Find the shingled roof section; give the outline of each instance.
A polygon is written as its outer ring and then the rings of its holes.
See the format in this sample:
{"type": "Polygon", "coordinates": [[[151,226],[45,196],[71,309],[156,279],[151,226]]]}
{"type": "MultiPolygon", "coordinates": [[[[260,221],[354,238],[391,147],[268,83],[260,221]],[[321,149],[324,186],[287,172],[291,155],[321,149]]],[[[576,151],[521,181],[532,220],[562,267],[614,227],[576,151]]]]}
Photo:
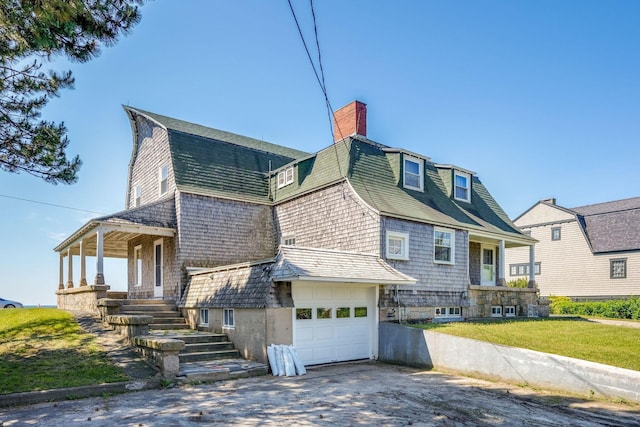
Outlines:
{"type": "Polygon", "coordinates": [[[640,197],[621,200],[578,207],[571,209],[577,216],[591,247],[593,253],[617,252],[626,251],[640,250],[640,197]]]}
{"type": "Polygon", "coordinates": [[[308,153],[259,140],[211,128],[129,107],[125,107],[128,111],[145,116],[167,129],[176,185],[180,191],[216,197],[231,198],[261,203],[270,203],[269,194],[269,170],[278,168],[296,159],[307,156],[308,153]]]}
{"type": "Polygon", "coordinates": [[[143,206],[96,218],[92,221],[99,221],[117,223],[121,224],[142,225],[154,227],[172,228],[176,228],[175,199],[171,196],[143,206]]]}

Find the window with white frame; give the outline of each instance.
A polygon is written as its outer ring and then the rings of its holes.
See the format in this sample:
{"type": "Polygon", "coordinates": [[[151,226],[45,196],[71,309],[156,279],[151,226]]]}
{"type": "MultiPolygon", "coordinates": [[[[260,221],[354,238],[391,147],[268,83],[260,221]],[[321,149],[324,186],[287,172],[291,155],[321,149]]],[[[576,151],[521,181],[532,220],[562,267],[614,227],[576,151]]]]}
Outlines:
{"type": "Polygon", "coordinates": [[[278,188],[280,188],[290,184],[293,183],[294,179],[294,170],[293,166],[290,166],[283,170],[279,172],[278,171],[277,180],[278,188]]]}
{"type": "Polygon", "coordinates": [[[504,313],[506,317],[515,317],[516,315],[516,307],[514,306],[505,306],[504,309],[504,313]]]}
{"type": "Polygon", "coordinates": [[[164,165],[160,167],[159,172],[159,185],[160,195],[161,195],[165,194],[168,190],[168,165],[164,165]]]}
{"type": "Polygon", "coordinates": [[[454,230],[439,228],[434,228],[434,262],[439,263],[450,264],[454,264],[454,248],[455,250],[454,242],[455,237],[454,230]]]}
{"type": "Polygon", "coordinates": [[[403,184],[405,188],[421,191],[423,191],[424,175],[424,171],[423,160],[421,159],[405,155],[403,164],[404,166],[404,175],[403,184]]]}
{"type": "Polygon", "coordinates": [[[199,325],[204,326],[208,326],[209,324],[209,309],[205,308],[200,308],[199,325]]]}
{"type": "MultiPolygon", "coordinates": [[[[509,268],[511,276],[528,276],[530,271],[529,263],[521,263],[519,264],[510,264],[509,268]]],[[[536,262],[534,265],[534,274],[537,275],[541,274],[541,262],[536,262]]]]}
{"type": "Polygon", "coordinates": [[[405,233],[390,231],[386,230],[386,258],[390,259],[409,260],[409,235],[405,233]]]}
{"type": "Polygon", "coordinates": [[[296,240],[295,235],[285,235],[287,236],[282,236],[282,244],[284,245],[293,246],[296,244],[296,240]]]}
{"type": "Polygon", "coordinates": [[[134,207],[138,207],[141,206],[141,187],[140,185],[136,185],[134,188],[134,207]]]}
{"type": "Polygon", "coordinates": [[[559,227],[555,227],[551,229],[551,240],[553,241],[557,241],[561,240],[561,228],[559,227]]]}
{"type": "Polygon", "coordinates": [[[471,200],[471,175],[467,173],[455,170],[454,173],[454,198],[461,201],[470,202],[471,200]]]}
{"type": "Polygon", "coordinates": [[[492,306],[491,309],[491,316],[494,317],[502,317],[502,306],[492,306]]]}
{"type": "Polygon", "coordinates": [[[142,284],[142,247],[143,246],[139,245],[134,247],[134,268],[135,286],[140,287],[142,284]]]}
{"type": "Polygon", "coordinates": [[[437,307],[435,310],[435,316],[438,317],[461,317],[461,307],[437,307]]]}
{"type": "Polygon", "coordinates": [[[225,308],[224,310],[223,308],[223,327],[231,329],[231,328],[235,328],[235,316],[234,309],[229,308],[225,308]]]}
{"type": "Polygon", "coordinates": [[[627,259],[625,258],[618,259],[610,259],[610,279],[621,279],[627,277],[627,267],[626,269],[627,259]]]}

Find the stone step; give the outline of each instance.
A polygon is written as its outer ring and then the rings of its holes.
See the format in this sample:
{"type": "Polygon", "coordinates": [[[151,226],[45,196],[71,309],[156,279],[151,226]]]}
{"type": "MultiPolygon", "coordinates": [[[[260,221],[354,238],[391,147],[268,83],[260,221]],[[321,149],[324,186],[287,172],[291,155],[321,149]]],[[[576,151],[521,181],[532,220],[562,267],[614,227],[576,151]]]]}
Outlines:
{"type": "Polygon", "coordinates": [[[149,324],[149,329],[152,330],[186,330],[191,329],[189,325],[185,323],[179,324],[177,323],[173,324],[155,323],[151,323],[153,324],[149,324]]]}
{"type": "Polygon", "coordinates": [[[179,313],[176,311],[140,311],[124,310],[120,309],[120,314],[133,315],[149,315],[155,318],[163,318],[178,317],[179,313]]]}
{"type": "Polygon", "coordinates": [[[171,330],[169,331],[155,330],[152,335],[161,337],[181,340],[185,342],[185,344],[211,343],[222,342],[229,342],[227,334],[206,333],[194,332],[196,331],[184,332],[171,330]]]}
{"type": "Polygon", "coordinates": [[[179,353],[183,354],[192,353],[197,353],[212,352],[223,350],[233,350],[233,343],[228,341],[222,341],[220,342],[198,343],[191,343],[189,344],[185,343],[185,348],[179,353]]]}
{"type": "Polygon", "coordinates": [[[177,381],[193,382],[200,381],[215,381],[256,376],[266,375],[268,371],[267,366],[257,362],[240,359],[218,359],[214,361],[194,362],[181,363],[177,381]]]}
{"type": "Polygon", "coordinates": [[[120,311],[122,312],[137,311],[141,312],[158,311],[162,312],[163,311],[169,311],[178,312],[174,304],[173,306],[169,305],[159,304],[129,304],[120,306],[120,311]]]}
{"type": "Polygon", "coordinates": [[[176,307],[176,300],[148,299],[128,299],[123,301],[123,305],[162,305],[176,307]]]}
{"type": "Polygon", "coordinates": [[[239,350],[234,349],[230,350],[224,350],[203,352],[187,353],[179,353],[179,357],[180,363],[184,363],[202,361],[206,361],[222,359],[236,358],[240,358],[239,350]]]}

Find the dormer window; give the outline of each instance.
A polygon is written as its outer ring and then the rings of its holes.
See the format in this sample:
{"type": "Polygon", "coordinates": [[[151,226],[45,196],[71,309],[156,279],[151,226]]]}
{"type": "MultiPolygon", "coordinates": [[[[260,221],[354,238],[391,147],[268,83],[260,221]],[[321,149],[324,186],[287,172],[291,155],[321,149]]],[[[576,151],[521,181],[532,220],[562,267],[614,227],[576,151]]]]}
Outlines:
{"type": "Polygon", "coordinates": [[[293,166],[291,166],[279,172],[278,173],[277,177],[278,187],[279,188],[286,186],[292,183],[293,183],[294,177],[294,171],[293,166]]]}
{"type": "Polygon", "coordinates": [[[423,161],[417,158],[405,155],[403,164],[404,166],[404,180],[403,184],[405,188],[419,191],[423,191],[424,176],[424,172],[423,161]]]}
{"type": "Polygon", "coordinates": [[[454,199],[466,202],[471,202],[471,175],[467,173],[455,170],[454,173],[454,199]]]}
{"type": "Polygon", "coordinates": [[[159,181],[160,195],[161,195],[165,194],[168,190],[168,165],[164,165],[160,167],[159,174],[159,181]]]}

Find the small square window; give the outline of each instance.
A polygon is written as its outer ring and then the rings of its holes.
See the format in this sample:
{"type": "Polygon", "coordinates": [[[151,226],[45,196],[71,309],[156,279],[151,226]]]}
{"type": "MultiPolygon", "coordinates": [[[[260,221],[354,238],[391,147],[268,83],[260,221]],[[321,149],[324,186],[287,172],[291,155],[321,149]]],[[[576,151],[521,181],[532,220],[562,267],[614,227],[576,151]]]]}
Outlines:
{"type": "Polygon", "coordinates": [[[208,326],[209,324],[209,309],[203,308],[201,308],[200,311],[199,321],[199,325],[204,326],[208,326]]]}
{"type": "Polygon", "coordinates": [[[408,234],[391,231],[386,231],[386,259],[393,259],[408,260],[409,258],[408,250],[409,236],[408,234]]]}
{"type": "Polygon", "coordinates": [[[437,263],[454,264],[454,239],[455,235],[453,230],[451,230],[436,228],[434,231],[434,262],[437,263]]]}
{"type": "Polygon", "coordinates": [[[358,318],[362,318],[367,317],[367,307],[365,306],[361,307],[355,307],[354,310],[354,317],[358,318]]]}
{"type": "Polygon", "coordinates": [[[316,319],[331,319],[332,317],[332,308],[317,308],[316,311],[316,319]]]}
{"type": "Polygon", "coordinates": [[[505,316],[508,317],[515,317],[516,315],[516,307],[514,306],[505,306],[504,308],[505,316]]]}
{"type": "Polygon", "coordinates": [[[491,316],[494,317],[502,317],[502,306],[492,306],[491,309],[491,316]]]}
{"type": "Polygon", "coordinates": [[[460,317],[461,315],[461,307],[439,307],[435,309],[435,316],[438,317],[460,317]]]}
{"type": "Polygon", "coordinates": [[[551,239],[552,241],[556,241],[561,240],[561,228],[559,227],[555,227],[551,229],[551,239]]]}
{"type": "Polygon", "coordinates": [[[226,308],[224,309],[223,310],[223,328],[228,328],[230,329],[235,328],[235,316],[234,309],[226,308]]]}
{"type": "Polygon", "coordinates": [[[296,242],[296,240],[295,235],[290,235],[286,236],[283,236],[282,239],[282,244],[284,245],[291,246],[295,246],[296,242]]]}
{"type": "Polygon", "coordinates": [[[296,308],[296,319],[299,320],[311,320],[312,318],[312,309],[310,308],[296,308]]]}
{"type": "Polygon", "coordinates": [[[339,318],[349,318],[350,316],[350,307],[340,307],[336,309],[336,317],[339,318]]]}
{"type": "Polygon", "coordinates": [[[461,201],[470,202],[471,198],[471,178],[470,174],[458,171],[455,171],[454,174],[454,198],[461,201]]]}
{"type": "Polygon", "coordinates": [[[292,183],[293,183],[294,177],[294,171],[293,166],[290,166],[283,170],[279,172],[278,171],[277,180],[277,184],[278,188],[280,188],[288,185],[292,183]]]}
{"type": "Polygon", "coordinates": [[[168,190],[168,166],[166,165],[162,165],[164,166],[161,166],[159,171],[160,189],[160,195],[161,195],[165,194],[168,190]]]}
{"type": "Polygon", "coordinates": [[[403,164],[404,166],[404,177],[403,186],[406,188],[421,191],[423,191],[424,174],[423,160],[405,155],[403,164]]]}
{"type": "Polygon", "coordinates": [[[620,259],[610,259],[610,279],[619,279],[626,278],[627,273],[626,272],[626,265],[627,259],[624,258],[620,259]]]}

